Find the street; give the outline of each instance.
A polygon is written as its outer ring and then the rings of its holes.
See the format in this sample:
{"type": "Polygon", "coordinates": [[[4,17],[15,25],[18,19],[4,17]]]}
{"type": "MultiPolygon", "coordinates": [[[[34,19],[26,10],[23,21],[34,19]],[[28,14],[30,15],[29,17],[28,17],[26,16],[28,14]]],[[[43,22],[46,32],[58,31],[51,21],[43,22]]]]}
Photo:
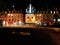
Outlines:
{"type": "MultiPolygon", "coordinates": [[[[59,33],[60,28],[56,28],[48,27],[28,27],[30,28],[24,27],[25,28],[21,27],[20,28],[12,27],[14,28],[8,27],[0,27],[0,40],[6,41],[4,40],[9,41],[16,42],[17,41],[21,41],[21,44],[23,40],[23,44],[24,43],[27,44],[27,42],[25,43],[25,41],[33,41],[35,41],[31,43],[36,44],[39,45],[37,44],[43,45],[60,45],[60,31],[59,33]],[[59,31],[56,31],[57,30],[59,31]],[[38,42],[39,43],[37,43],[37,42],[38,42]]],[[[30,42],[29,43],[30,45],[30,42]]]]}

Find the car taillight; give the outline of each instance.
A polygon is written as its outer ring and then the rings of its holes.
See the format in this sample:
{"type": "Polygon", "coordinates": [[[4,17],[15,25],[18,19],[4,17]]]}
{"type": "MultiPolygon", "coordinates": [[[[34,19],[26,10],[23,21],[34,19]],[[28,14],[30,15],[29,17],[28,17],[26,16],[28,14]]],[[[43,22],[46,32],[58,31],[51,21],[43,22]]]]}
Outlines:
{"type": "Polygon", "coordinates": [[[49,25],[54,25],[54,22],[49,22],[49,25]]]}

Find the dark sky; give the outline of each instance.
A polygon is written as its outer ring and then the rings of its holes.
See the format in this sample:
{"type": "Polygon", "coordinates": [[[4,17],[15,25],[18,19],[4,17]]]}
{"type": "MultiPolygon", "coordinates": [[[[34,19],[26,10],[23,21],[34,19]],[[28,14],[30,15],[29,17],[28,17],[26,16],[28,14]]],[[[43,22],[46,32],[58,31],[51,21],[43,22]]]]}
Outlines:
{"type": "MultiPolygon", "coordinates": [[[[32,5],[38,10],[42,9],[42,8],[46,9],[49,8],[51,9],[58,8],[59,10],[60,6],[60,1],[58,0],[31,0],[32,5]]],[[[4,4],[5,2],[8,8],[11,8],[12,5],[15,5],[15,8],[18,9],[25,9],[28,5],[30,2],[30,0],[3,0],[4,4]]]]}

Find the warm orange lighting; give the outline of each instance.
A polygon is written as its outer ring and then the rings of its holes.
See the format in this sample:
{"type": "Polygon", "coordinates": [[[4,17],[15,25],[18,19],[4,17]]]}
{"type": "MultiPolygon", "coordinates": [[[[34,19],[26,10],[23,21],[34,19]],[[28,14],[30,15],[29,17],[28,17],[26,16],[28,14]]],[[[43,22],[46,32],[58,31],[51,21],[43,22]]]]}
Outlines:
{"type": "Polygon", "coordinates": [[[60,30],[60,28],[52,28],[54,31],[59,32],[60,30]]]}
{"type": "Polygon", "coordinates": [[[9,16],[10,16],[10,14],[6,14],[9,16]]]}
{"type": "Polygon", "coordinates": [[[41,15],[42,14],[38,15],[41,16],[41,15]]]}
{"type": "Polygon", "coordinates": [[[5,26],[6,22],[4,20],[3,22],[3,26],[5,26]]]}
{"type": "Polygon", "coordinates": [[[34,14],[29,15],[31,14],[26,14],[25,18],[25,22],[28,23],[35,23],[36,19],[34,14]]]}
{"type": "Polygon", "coordinates": [[[9,13],[5,16],[4,14],[1,19],[3,18],[3,26],[17,26],[22,24],[23,20],[23,16],[22,15],[24,14],[16,13],[9,13]]]}

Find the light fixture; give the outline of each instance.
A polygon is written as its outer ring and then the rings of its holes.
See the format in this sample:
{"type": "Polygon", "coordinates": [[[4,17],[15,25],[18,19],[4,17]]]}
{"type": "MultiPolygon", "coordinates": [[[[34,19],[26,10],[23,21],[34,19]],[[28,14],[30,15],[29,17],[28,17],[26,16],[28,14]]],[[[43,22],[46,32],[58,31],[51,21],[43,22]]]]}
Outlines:
{"type": "Polygon", "coordinates": [[[52,11],[49,12],[52,14],[52,11]]]}
{"type": "Polygon", "coordinates": [[[12,7],[14,8],[16,6],[13,5],[12,7]]]}
{"type": "Polygon", "coordinates": [[[55,10],[54,13],[55,15],[55,10]]]}
{"type": "Polygon", "coordinates": [[[53,19],[54,23],[56,20],[57,19],[53,19]]]}
{"type": "Polygon", "coordinates": [[[58,19],[58,22],[60,22],[60,19],[58,19]]]}
{"type": "Polygon", "coordinates": [[[6,14],[9,16],[10,16],[10,14],[6,14]]]}

